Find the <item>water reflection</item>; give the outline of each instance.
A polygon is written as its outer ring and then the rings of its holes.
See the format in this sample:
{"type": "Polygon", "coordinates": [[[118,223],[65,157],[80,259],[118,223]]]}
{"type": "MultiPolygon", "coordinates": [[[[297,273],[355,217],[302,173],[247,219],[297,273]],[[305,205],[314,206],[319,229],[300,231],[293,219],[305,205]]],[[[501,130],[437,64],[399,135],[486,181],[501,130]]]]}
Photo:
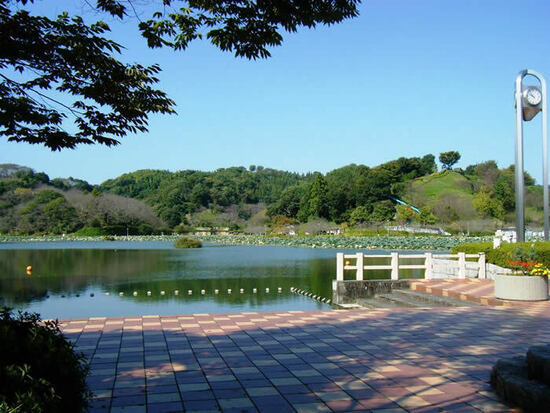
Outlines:
{"type": "MultiPolygon", "coordinates": [[[[329,250],[264,246],[207,246],[201,249],[185,250],[173,249],[170,243],[150,242],[82,243],[69,242],[63,243],[12,244],[0,246],[0,304],[39,312],[45,317],[78,317],[149,314],[176,314],[206,312],[300,310],[330,308],[327,305],[290,292],[291,287],[307,290],[322,297],[330,298],[332,293],[332,281],[335,277],[335,262],[336,250],[329,250]],[[27,275],[25,269],[30,264],[34,269],[32,275],[27,275]]],[[[365,278],[389,278],[389,272],[365,272],[365,278]]],[[[420,277],[419,271],[408,276],[420,277]]]]}

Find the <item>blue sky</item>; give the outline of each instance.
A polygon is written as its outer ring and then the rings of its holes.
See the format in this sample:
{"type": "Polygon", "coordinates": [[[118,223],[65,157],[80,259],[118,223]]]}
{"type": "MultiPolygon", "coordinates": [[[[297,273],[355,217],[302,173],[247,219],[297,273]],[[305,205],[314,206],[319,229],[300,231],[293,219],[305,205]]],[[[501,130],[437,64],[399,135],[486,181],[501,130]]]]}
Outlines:
{"type": "MultiPolygon", "coordinates": [[[[127,47],[121,59],[128,62],[159,63],[163,69],[160,86],[177,102],[178,116],[152,117],[148,133],[125,137],[117,147],[81,146],[75,150],[52,152],[40,146],[0,141],[0,163],[16,163],[46,172],[51,178],[72,176],[97,183],[137,169],[214,170],[221,167],[258,165],[297,172],[319,171],[324,173],[351,163],[373,166],[397,158],[457,150],[463,155],[457,166],[465,167],[470,164],[493,159],[502,167],[513,163],[515,134],[513,96],[514,80],[520,70],[528,68],[540,72],[550,80],[550,29],[550,2],[542,0],[368,0],[362,3],[359,17],[331,27],[319,27],[285,35],[283,46],[272,49],[272,58],[260,61],[248,61],[220,51],[206,42],[195,42],[187,51],[149,50],[137,33],[135,20],[121,24],[109,19],[115,39],[127,47]]],[[[526,169],[541,182],[541,156],[540,115],[525,125],[526,169]]],[[[61,11],[67,4],[78,9],[82,3],[78,0],[38,2],[37,7],[48,7],[49,11],[61,11]]],[[[86,19],[95,17],[87,12],[86,19]]]]}

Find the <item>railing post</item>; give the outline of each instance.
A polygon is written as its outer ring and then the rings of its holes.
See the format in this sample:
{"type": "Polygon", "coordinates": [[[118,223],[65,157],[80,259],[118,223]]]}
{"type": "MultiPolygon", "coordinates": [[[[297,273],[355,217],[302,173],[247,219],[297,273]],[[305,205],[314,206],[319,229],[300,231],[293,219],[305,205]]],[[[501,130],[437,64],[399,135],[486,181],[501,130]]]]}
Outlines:
{"type": "Polygon", "coordinates": [[[391,279],[394,280],[398,280],[399,276],[399,253],[395,252],[391,252],[391,279]]]}
{"type": "Polygon", "coordinates": [[[425,253],[425,277],[423,277],[427,280],[432,279],[433,275],[433,263],[432,258],[433,260],[433,254],[428,252],[429,253],[425,253]]]}
{"type": "Polygon", "coordinates": [[[465,253],[463,252],[459,252],[458,255],[458,259],[459,271],[458,278],[461,279],[465,279],[466,277],[466,262],[465,253]]]}
{"type": "Polygon", "coordinates": [[[357,266],[356,273],[356,280],[360,281],[363,280],[363,272],[364,268],[363,259],[364,256],[362,252],[357,252],[356,255],[356,268],[357,266]]]}
{"type": "Polygon", "coordinates": [[[344,253],[337,253],[337,260],[336,279],[338,281],[343,281],[344,279],[344,253]]]}
{"type": "Polygon", "coordinates": [[[484,252],[480,252],[479,255],[478,263],[479,269],[478,278],[481,279],[485,279],[487,278],[486,273],[486,257],[484,252]]]}

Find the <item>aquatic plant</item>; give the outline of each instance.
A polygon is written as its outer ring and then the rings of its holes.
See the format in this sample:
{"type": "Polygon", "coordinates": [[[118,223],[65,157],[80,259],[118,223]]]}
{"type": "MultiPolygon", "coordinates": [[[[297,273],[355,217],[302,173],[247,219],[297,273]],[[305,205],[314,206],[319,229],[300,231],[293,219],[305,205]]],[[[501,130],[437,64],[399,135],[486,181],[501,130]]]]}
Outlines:
{"type": "Polygon", "coordinates": [[[190,238],[179,238],[174,241],[174,247],[177,248],[198,248],[202,247],[202,242],[196,239],[190,238]]]}

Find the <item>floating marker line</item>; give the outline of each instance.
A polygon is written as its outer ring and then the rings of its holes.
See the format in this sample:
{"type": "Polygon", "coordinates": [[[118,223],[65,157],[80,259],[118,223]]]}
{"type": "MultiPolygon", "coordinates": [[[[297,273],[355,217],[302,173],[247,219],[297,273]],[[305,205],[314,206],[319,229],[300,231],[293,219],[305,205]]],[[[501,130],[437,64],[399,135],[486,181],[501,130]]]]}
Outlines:
{"type": "Polygon", "coordinates": [[[290,287],[290,292],[308,297],[320,302],[326,303],[327,304],[331,304],[331,300],[327,298],[323,297],[319,295],[315,295],[311,292],[293,287],[290,287]]]}

